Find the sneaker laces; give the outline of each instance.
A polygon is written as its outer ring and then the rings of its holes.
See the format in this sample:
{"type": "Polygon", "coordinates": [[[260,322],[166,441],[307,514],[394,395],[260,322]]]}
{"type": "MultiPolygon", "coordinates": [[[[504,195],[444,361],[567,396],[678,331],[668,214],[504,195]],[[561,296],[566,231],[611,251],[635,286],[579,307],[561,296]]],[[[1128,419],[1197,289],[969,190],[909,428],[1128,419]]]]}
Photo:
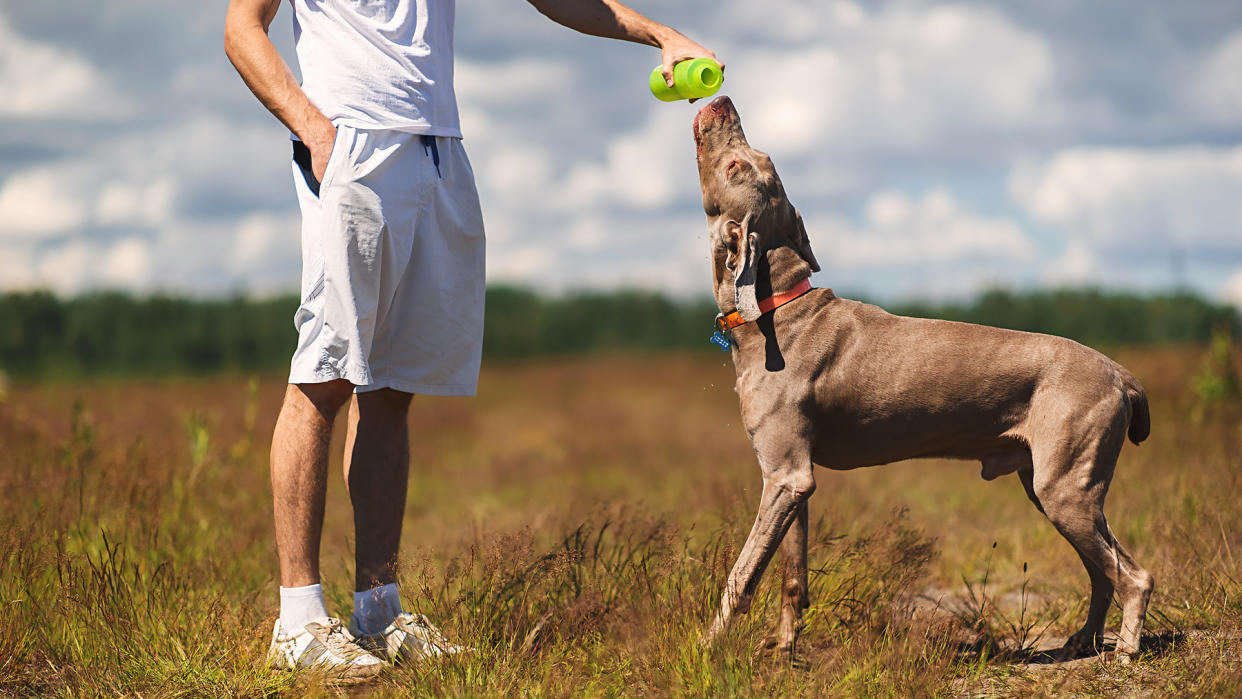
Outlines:
{"type": "Polygon", "coordinates": [[[447,639],[447,637],[424,615],[406,613],[397,618],[399,625],[407,627],[407,632],[413,633],[426,643],[442,653],[456,653],[463,649],[447,639]]]}
{"type": "Polygon", "coordinates": [[[326,631],[321,642],[332,652],[350,661],[364,652],[356,643],[354,638],[336,617],[330,617],[323,626],[326,631]]]}

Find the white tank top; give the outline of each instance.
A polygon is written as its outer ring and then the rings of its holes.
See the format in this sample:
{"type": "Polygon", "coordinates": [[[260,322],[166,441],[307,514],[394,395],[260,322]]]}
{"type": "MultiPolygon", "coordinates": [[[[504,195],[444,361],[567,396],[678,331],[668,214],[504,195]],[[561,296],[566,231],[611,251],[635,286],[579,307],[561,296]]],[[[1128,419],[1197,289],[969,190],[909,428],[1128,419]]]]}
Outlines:
{"type": "Polygon", "coordinates": [[[365,129],[389,129],[438,136],[461,137],[453,81],[453,42],[454,0],[292,0],[295,45],[302,76],[302,87],[312,103],[335,123],[365,129]]]}

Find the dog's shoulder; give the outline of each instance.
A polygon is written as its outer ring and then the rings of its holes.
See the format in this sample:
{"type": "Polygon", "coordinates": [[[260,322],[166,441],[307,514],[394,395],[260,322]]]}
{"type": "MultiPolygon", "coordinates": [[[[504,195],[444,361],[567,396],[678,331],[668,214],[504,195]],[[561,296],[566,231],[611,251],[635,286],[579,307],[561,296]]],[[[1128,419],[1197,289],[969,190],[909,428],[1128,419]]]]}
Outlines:
{"type": "Polygon", "coordinates": [[[815,308],[814,316],[817,324],[829,323],[836,326],[863,325],[891,322],[899,318],[878,306],[864,302],[838,296],[829,288],[816,289],[815,308]]]}

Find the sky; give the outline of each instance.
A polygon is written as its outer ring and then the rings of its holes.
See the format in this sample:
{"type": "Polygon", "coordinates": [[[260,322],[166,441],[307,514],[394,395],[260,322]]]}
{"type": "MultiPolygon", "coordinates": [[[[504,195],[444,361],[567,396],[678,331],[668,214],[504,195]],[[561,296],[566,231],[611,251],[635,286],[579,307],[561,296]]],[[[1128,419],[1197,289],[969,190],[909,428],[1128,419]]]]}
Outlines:
{"type": "MultiPolygon", "coordinates": [[[[752,145],[769,153],[805,223],[822,269],[814,283],[877,300],[960,300],[985,289],[1084,285],[1148,292],[1185,288],[1242,306],[1242,4],[1234,0],[1044,0],[1026,3],[817,0],[634,0],[630,5],[713,49],[727,65],[723,93],[733,97],[752,145]]],[[[103,288],[202,296],[294,292],[299,278],[299,231],[287,132],[248,92],[221,50],[225,0],[186,3],[149,0],[0,0],[0,289],[47,288],[65,296],[103,288]]],[[[456,86],[466,147],[478,180],[488,238],[488,280],[550,291],[639,287],[682,297],[708,295],[711,279],[690,124],[698,105],[657,102],[646,89],[646,76],[660,58],[655,48],[586,37],[552,23],[521,0],[460,0],[456,20],[456,86]]],[[[288,3],[272,24],[271,36],[296,71],[288,3]]]]}

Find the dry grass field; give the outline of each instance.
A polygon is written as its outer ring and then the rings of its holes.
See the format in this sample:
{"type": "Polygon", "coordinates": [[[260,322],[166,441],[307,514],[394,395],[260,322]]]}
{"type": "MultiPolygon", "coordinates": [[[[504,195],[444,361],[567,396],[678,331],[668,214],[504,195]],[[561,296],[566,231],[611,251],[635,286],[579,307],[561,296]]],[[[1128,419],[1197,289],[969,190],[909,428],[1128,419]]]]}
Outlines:
{"type": "MultiPolygon", "coordinates": [[[[357,693],[456,695],[801,695],[888,696],[1169,695],[1236,696],[1242,693],[1242,408],[1236,400],[1205,404],[1193,388],[1204,348],[1114,351],[1142,379],[1151,397],[1154,433],[1141,447],[1125,446],[1106,508],[1113,530],[1157,579],[1142,656],[1127,666],[1101,658],[1049,665],[1038,652],[1077,629],[1086,613],[1088,579],[1073,551],[1027,501],[1015,475],[985,484],[975,463],[923,461],[845,473],[821,471],[811,505],[811,607],[797,658],[774,657],[763,647],[778,610],[770,571],[752,610],[717,648],[699,642],[730,565],[750,526],[760,486],[758,470],[740,426],[731,368],[723,355],[659,355],[490,364],[475,399],[416,398],[412,410],[412,466],[401,585],[407,608],[424,612],[476,652],[419,666],[394,668],[357,693]]],[[[0,404],[0,694],[149,695],[332,694],[319,677],[270,671],[261,664],[277,603],[266,451],[283,383],[281,376],[15,385],[0,404]]],[[[329,608],[348,617],[352,593],[351,514],[339,476],[330,487],[323,559],[329,608]]]]}

